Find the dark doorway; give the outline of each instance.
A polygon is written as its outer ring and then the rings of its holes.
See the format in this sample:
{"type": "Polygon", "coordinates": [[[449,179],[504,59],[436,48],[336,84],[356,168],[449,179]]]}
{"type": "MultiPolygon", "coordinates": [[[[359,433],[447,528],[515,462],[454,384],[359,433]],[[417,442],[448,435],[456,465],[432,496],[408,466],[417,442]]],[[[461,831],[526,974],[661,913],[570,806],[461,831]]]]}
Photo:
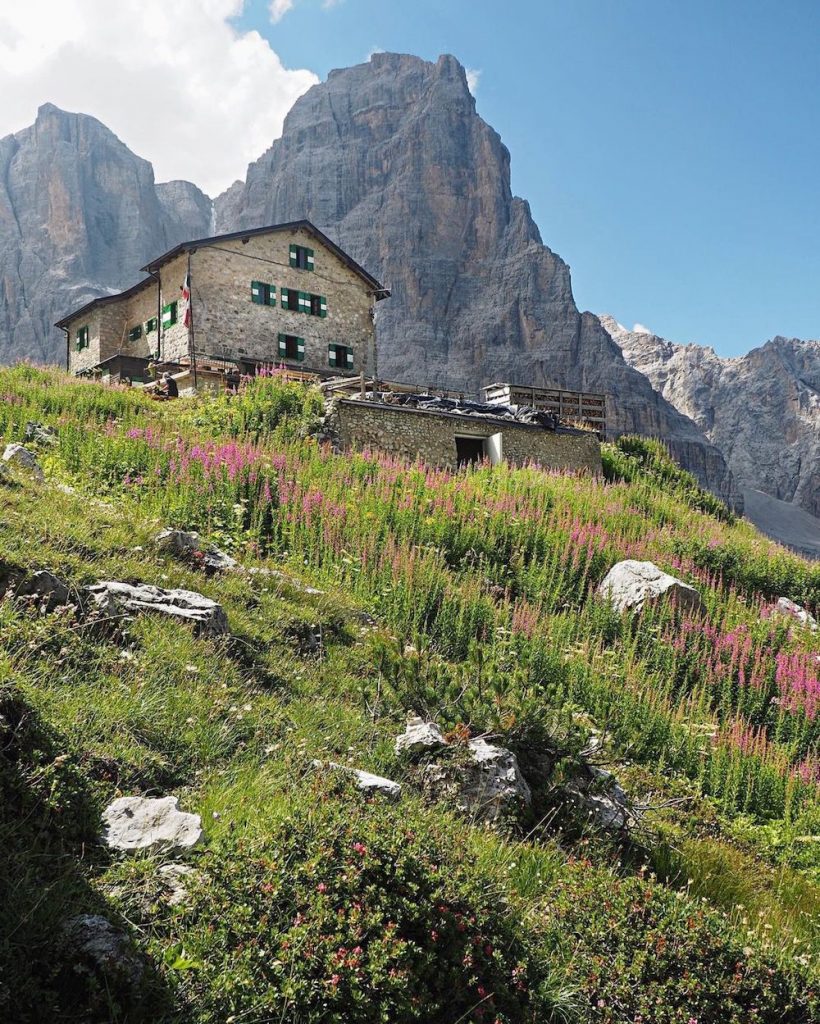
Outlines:
{"type": "Polygon", "coordinates": [[[484,439],[480,437],[472,437],[456,436],[455,440],[458,466],[474,464],[480,463],[484,459],[485,455],[484,439]]]}

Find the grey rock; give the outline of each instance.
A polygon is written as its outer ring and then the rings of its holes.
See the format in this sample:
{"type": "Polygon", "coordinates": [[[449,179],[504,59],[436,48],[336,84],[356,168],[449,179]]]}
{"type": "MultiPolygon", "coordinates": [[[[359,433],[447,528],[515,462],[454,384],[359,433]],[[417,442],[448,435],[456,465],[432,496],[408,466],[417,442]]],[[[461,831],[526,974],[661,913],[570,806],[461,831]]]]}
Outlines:
{"type": "Polygon", "coordinates": [[[816,619],[802,606],[784,597],[779,597],[773,610],[777,614],[794,619],[802,626],[806,627],[812,632],[816,632],[819,627],[816,619]]]}
{"type": "Polygon", "coordinates": [[[368,772],[363,770],[344,765],[331,761],[326,762],[314,761],[315,767],[325,767],[339,771],[351,777],[359,790],[368,795],[378,795],[392,801],[400,799],[402,788],[400,784],[392,780],[368,772]]]}
{"type": "Polygon", "coordinates": [[[587,814],[592,823],[598,828],[608,831],[623,832],[640,821],[640,813],[634,806],[616,778],[609,772],[597,767],[588,765],[567,785],[565,791],[568,797],[587,814]]]}
{"type": "MultiPolygon", "coordinates": [[[[645,375],[655,389],[682,413],[696,422],[712,443],[721,450],[740,489],[756,490],[820,516],[820,342],[777,337],[739,357],[720,358],[711,347],[674,343],[650,333],[629,331],[608,315],[600,319],[630,365],[645,375]]],[[[815,526],[815,540],[820,544],[820,521],[815,526]]]]}
{"type": "Polygon", "coordinates": [[[39,423],[30,421],[26,425],[24,435],[24,441],[47,445],[54,445],[57,439],[56,430],[51,427],[45,426],[39,423]]]}
{"type": "Polygon", "coordinates": [[[233,570],[238,567],[238,562],[233,558],[213,545],[203,547],[200,535],[193,531],[184,531],[170,528],[164,530],[154,538],[157,549],[179,558],[200,558],[204,569],[211,573],[233,570]]]}
{"type": "Polygon", "coordinates": [[[68,586],[61,580],[53,574],[45,570],[41,570],[34,573],[19,586],[17,592],[26,595],[35,595],[41,598],[44,610],[50,612],[55,608],[69,603],[70,594],[68,586]]]}
{"type": "Polygon", "coordinates": [[[162,883],[168,892],[168,903],[172,906],[180,905],[186,901],[189,892],[186,882],[190,883],[194,879],[198,877],[198,871],[189,865],[178,863],[171,863],[160,866],[158,872],[162,883]]]}
{"type": "Polygon", "coordinates": [[[213,636],[223,635],[228,632],[228,620],[221,605],[197,592],[181,589],[168,590],[145,584],[133,585],[117,581],[104,581],[85,588],[100,611],[108,615],[124,613],[152,613],[164,615],[194,624],[199,634],[213,636]]]}
{"type": "Polygon", "coordinates": [[[671,599],[684,611],[699,612],[703,610],[703,604],[699,592],[692,586],[663,571],[649,561],[625,560],[614,565],[598,588],[597,594],[610,602],[617,611],[640,611],[643,607],[671,599]]]}
{"type": "Polygon", "coordinates": [[[474,820],[490,823],[497,822],[520,808],[531,804],[531,791],[521,772],[515,755],[508,749],[491,744],[481,737],[468,741],[467,758],[463,763],[456,760],[425,765],[422,775],[424,789],[433,797],[451,801],[463,812],[474,820]]]}
{"type": "Polygon", "coordinates": [[[133,1011],[136,1007],[144,974],[143,964],[127,934],[100,915],[82,914],[68,920],[62,929],[69,949],[69,956],[76,966],[90,972],[99,982],[101,990],[119,1001],[125,1000],[133,1011]]]}
{"type": "Polygon", "coordinates": [[[407,722],[404,734],[396,737],[394,746],[396,754],[403,754],[416,755],[436,750],[446,745],[446,741],[438,726],[433,722],[425,721],[419,717],[414,717],[407,722]]]}
{"type": "Polygon", "coordinates": [[[66,337],[53,326],[55,320],[96,297],[121,290],[140,279],[139,267],[179,242],[211,234],[210,202],[193,184],[174,182],[156,186],[151,165],[131,152],[111,131],[91,116],[65,112],[48,103],[39,109],[35,124],[0,140],[0,290],[5,297],[0,309],[0,364],[23,358],[66,365],[66,337]]]}
{"type": "Polygon", "coordinates": [[[135,797],[121,797],[112,802],[103,813],[104,830],[103,841],[113,849],[127,852],[142,851],[151,853],[189,850],[200,843],[203,838],[200,816],[180,811],[178,797],[170,796],[159,798],[135,797]]]}
{"type": "Polygon", "coordinates": [[[5,463],[22,469],[31,473],[35,479],[42,481],[45,477],[34,453],[19,443],[10,443],[5,446],[2,458],[5,463]]]}

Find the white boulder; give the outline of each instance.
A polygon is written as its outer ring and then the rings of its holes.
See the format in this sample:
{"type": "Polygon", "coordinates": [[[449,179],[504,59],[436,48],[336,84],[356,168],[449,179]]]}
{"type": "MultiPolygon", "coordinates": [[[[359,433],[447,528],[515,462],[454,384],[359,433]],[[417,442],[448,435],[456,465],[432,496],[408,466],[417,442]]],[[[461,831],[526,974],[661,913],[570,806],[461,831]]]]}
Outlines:
{"type": "Polygon", "coordinates": [[[325,767],[342,772],[351,777],[359,790],[368,795],[378,795],[394,801],[400,798],[402,790],[401,785],[392,780],[355,768],[333,762],[314,761],[315,767],[325,767]]]}
{"type": "Polygon", "coordinates": [[[614,565],[598,588],[598,595],[610,602],[617,611],[640,611],[643,607],[654,605],[672,598],[683,611],[697,612],[703,611],[703,603],[700,594],[694,587],[667,573],[650,561],[624,560],[614,565]]]}
{"type": "Polygon", "coordinates": [[[35,479],[42,481],[45,477],[34,453],[19,443],[10,443],[6,445],[2,458],[3,462],[7,463],[25,470],[31,472],[35,479]]]}
{"type": "Polygon", "coordinates": [[[802,606],[785,597],[779,597],[774,608],[774,613],[795,619],[801,625],[813,632],[817,631],[819,627],[816,619],[802,606]]]}
{"type": "Polygon", "coordinates": [[[113,849],[129,852],[138,851],[155,852],[184,851],[192,848],[201,842],[204,836],[199,815],[180,811],[177,797],[170,796],[161,798],[133,797],[121,797],[111,803],[103,813],[103,821],[106,827],[102,840],[113,849]]]}
{"type": "Polygon", "coordinates": [[[145,584],[133,585],[117,581],[102,581],[85,589],[101,612],[113,615],[124,613],[154,613],[193,623],[200,634],[214,636],[228,633],[228,619],[221,605],[197,592],[181,589],[164,589],[145,584]]]}
{"type": "Polygon", "coordinates": [[[446,741],[440,729],[434,722],[426,721],[419,717],[413,717],[408,720],[404,734],[396,737],[394,746],[396,754],[404,754],[417,755],[429,751],[435,750],[446,745],[446,741]]]}
{"type": "Polygon", "coordinates": [[[532,799],[530,788],[520,770],[516,757],[510,750],[488,743],[483,737],[468,741],[466,762],[435,763],[425,766],[423,776],[425,789],[436,798],[452,799],[458,808],[474,819],[491,823],[501,819],[522,806],[530,806],[532,799]]]}

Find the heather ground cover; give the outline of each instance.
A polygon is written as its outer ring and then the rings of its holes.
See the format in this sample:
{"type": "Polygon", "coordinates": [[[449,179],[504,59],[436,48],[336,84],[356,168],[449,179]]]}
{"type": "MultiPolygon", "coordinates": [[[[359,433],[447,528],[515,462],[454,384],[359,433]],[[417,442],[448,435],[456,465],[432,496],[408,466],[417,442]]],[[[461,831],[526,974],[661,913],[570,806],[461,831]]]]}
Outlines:
{"type": "MultiPolygon", "coordinates": [[[[0,437],[19,441],[29,419],[55,426],[57,442],[39,455],[50,480],[47,504],[29,481],[0,489],[0,561],[61,572],[76,586],[104,577],[194,588],[222,600],[231,621],[234,645],[195,639],[186,630],[140,619],[118,645],[8,599],[0,604],[0,684],[11,711],[31,724],[30,752],[20,754],[5,783],[9,796],[43,816],[34,838],[9,815],[2,828],[16,866],[31,883],[14,890],[23,927],[3,947],[22,986],[35,986],[37,958],[23,969],[23,940],[43,951],[65,906],[99,899],[131,923],[155,970],[156,1019],[679,1021],[811,1020],[818,939],[818,645],[812,634],[771,613],[778,595],[818,610],[820,568],[771,544],[695,485],[655,444],[628,439],[605,450],[605,481],[500,466],[450,474],[368,453],[336,457],[310,435],[322,407],[316,393],[271,377],[249,384],[237,398],[153,405],[136,393],[79,384],[26,367],[0,373],[0,437]],[[375,808],[311,768],[314,757],[344,759],[402,780],[405,772],[390,743],[408,710],[432,717],[453,734],[497,733],[535,773],[545,743],[561,754],[551,776],[541,780],[532,816],[511,831],[478,829],[410,794],[399,809],[375,808]],[[149,859],[115,863],[94,850],[93,824],[105,800],[120,792],[167,791],[171,786],[205,814],[209,835],[208,865],[192,910],[164,909],[149,859]],[[604,737],[603,759],[648,809],[641,834],[626,848],[555,807],[554,790],[587,745],[593,728],[604,737]],[[622,618],[594,597],[594,590],[614,561],[647,558],[699,587],[707,614],[682,617],[671,607],[622,618]],[[198,530],[246,564],[275,566],[326,591],[321,596],[241,577],[211,578],[150,553],[150,537],[165,524],[198,530]],[[37,905],[33,855],[72,869],[54,872],[48,916],[37,905]],[[322,653],[307,655],[299,642],[307,628],[322,633],[322,653]],[[360,918],[339,921],[336,910],[358,905],[360,918]],[[483,952],[464,963],[476,935],[483,952]],[[378,991],[379,1017],[365,992],[378,991]],[[362,632],[363,610],[377,625],[362,632]],[[354,844],[373,858],[361,865],[354,844]]],[[[58,976],[45,988],[60,1018],[58,976]]]]}

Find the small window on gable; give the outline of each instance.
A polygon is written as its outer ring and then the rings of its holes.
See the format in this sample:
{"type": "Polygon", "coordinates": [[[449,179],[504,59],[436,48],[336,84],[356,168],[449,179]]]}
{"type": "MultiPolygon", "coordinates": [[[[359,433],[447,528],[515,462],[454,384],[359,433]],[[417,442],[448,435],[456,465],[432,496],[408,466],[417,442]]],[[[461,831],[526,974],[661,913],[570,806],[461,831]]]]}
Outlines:
{"type": "Polygon", "coordinates": [[[276,289],[274,285],[265,282],[257,281],[251,281],[251,299],[256,304],[261,304],[271,306],[276,304],[276,289]]]}
{"type": "Polygon", "coordinates": [[[290,244],[289,253],[290,266],[293,268],[307,270],[311,271],[314,270],[314,250],[306,247],[294,244],[290,244]]]}
{"type": "Polygon", "coordinates": [[[285,359],[299,361],[304,361],[305,355],[305,344],[304,339],[296,336],[280,333],[278,336],[278,349],[280,358],[285,359]]]}
{"type": "Polygon", "coordinates": [[[86,349],[89,345],[89,327],[86,325],[79,328],[76,335],[76,350],[79,351],[86,349]]]}
{"type": "Polygon", "coordinates": [[[157,331],[157,317],[153,317],[149,318],[145,325],[145,333],[148,334],[157,331]]]}
{"type": "Polygon", "coordinates": [[[343,370],[352,370],[354,366],[353,350],[351,347],[339,344],[330,344],[328,347],[328,365],[335,368],[343,370]]]}
{"type": "Polygon", "coordinates": [[[308,293],[299,293],[299,308],[305,313],[323,318],[327,316],[327,301],[324,296],[308,293]]]}
{"type": "Polygon", "coordinates": [[[128,341],[134,341],[139,340],[142,336],[142,324],[138,324],[130,329],[128,332],[128,341]]]}
{"type": "Polygon", "coordinates": [[[281,304],[283,308],[293,311],[302,311],[302,293],[295,289],[285,288],[281,288],[281,304]]]}
{"type": "Polygon", "coordinates": [[[163,328],[167,328],[177,323],[177,301],[174,301],[162,307],[162,324],[163,328]]]}

